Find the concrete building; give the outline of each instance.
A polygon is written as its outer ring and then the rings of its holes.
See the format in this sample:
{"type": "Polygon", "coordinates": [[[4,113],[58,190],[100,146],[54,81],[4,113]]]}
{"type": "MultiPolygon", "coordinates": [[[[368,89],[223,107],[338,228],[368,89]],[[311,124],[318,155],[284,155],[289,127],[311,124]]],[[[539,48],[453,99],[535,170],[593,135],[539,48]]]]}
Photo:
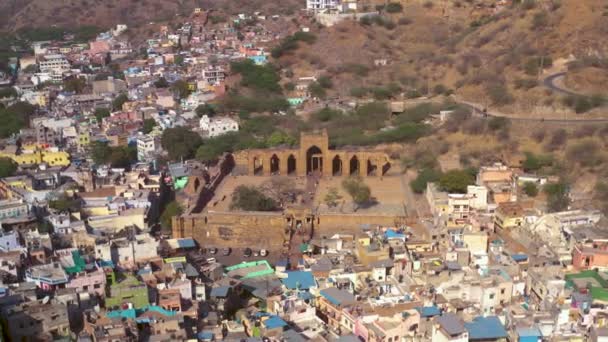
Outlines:
{"type": "Polygon", "coordinates": [[[339,0],[307,0],[306,3],[306,9],[308,10],[317,12],[320,11],[336,10],[339,8],[341,1],[339,0]]]}
{"type": "Polygon", "coordinates": [[[138,161],[145,162],[153,160],[156,156],[158,148],[155,138],[151,136],[147,135],[141,135],[137,137],[137,153],[138,161]]]}
{"type": "Polygon", "coordinates": [[[6,323],[8,339],[12,341],[54,340],[63,337],[63,338],[70,337],[70,329],[68,315],[68,310],[66,305],[51,303],[45,303],[44,301],[26,302],[16,306],[6,306],[2,311],[2,320],[6,323]]]}
{"type": "Polygon", "coordinates": [[[468,342],[468,332],[465,327],[464,322],[460,317],[452,313],[446,313],[441,316],[435,318],[432,330],[432,342],[468,342]]]}
{"type": "Polygon", "coordinates": [[[106,243],[97,244],[95,251],[96,258],[107,261],[111,261],[118,265],[131,266],[135,263],[145,261],[158,256],[157,252],[158,242],[153,238],[146,234],[136,235],[134,240],[130,241],[125,238],[111,240],[106,243]]]}
{"type": "Polygon", "coordinates": [[[224,117],[210,118],[204,114],[200,120],[200,128],[204,131],[206,131],[209,137],[214,137],[222,135],[231,132],[238,132],[239,128],[238,122],[230,118],[224,117]]]}
{"type": "Polygon", "coordinates": [[[53,81],[58,82],[62,81],[62,74],[70,70],[70,63],[64,55],[58,54],[54,54],[50,55],[45,55],[41,57],[38,62],[39,66],[40,73],[48,73],[51,77],[53,81]]]}

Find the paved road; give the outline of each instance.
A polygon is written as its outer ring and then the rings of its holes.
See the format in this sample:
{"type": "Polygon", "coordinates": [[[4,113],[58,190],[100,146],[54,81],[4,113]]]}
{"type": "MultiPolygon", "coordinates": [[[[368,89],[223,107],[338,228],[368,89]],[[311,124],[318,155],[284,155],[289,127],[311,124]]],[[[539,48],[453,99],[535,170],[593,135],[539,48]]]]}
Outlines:
{"type": "Polygon", "coordinates": [[[550,75],[543,80],[543,86],[553,91],[567,95],[580,96],[585,96],[582,94],[576,93],[572,91],[559,86],[555,83],[557,80],[561,80],[566,74],[566,72],[561,72],[554,74],[550,75]]]}

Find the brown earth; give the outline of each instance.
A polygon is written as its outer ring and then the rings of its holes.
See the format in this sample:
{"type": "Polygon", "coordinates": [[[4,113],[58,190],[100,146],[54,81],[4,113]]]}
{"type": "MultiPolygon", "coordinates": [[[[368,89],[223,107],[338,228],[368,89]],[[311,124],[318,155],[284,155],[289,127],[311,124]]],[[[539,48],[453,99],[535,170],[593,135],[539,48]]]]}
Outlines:
{"type": "Polygon", "coordinates": [[[564,80],[564,84],[567,88],[579,93],[588,94],[608,94],[608,69],[604,69],[595,67],[588,67],[579,70],[569,71],[564,80]]]}
{"type": "Polygon", "coordinates": [[[177,16],[186,17],[192,13],[193,9],[198,7],[207,10],[220,10],[232,14],[259,11],[270,13],[295,13],[301,6],[297,0],[284,0],[279,2],[260,0],[228,0],[224,1],[204,0],[180,0],[176,1],[158,0],[17,0],[0,0],[0,30],[16,30],[22,28],[58,26],[63,27],[73,27],[81,25],[93,25],[105,28],[124,23],[130,26],[145,24],[151,21],[169,20],[177,16]]]}

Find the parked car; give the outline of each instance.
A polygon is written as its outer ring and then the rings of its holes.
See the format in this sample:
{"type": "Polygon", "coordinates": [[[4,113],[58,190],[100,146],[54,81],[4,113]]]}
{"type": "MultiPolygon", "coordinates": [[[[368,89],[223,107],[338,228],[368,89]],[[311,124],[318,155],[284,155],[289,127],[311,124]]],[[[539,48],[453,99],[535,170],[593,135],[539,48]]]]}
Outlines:
{"type": "Polygon", "coordinates": [[[231,251],[231,248],[229,247],[225,247],[227,248],[223,248],[222,253],[225,257],[226,256],[230,255],[231,251]]]}
{"type": "Polygon", "coordinates": [[[213,255],[215,255],[218,251],[218,249],[214,247],[212,247],[208,249],[208,252],[213,255]]]}
{"type": "Polygon", "coordinates": [[[260,256],[265,257],[268,255],[268,251],[265,249],[261,249],[260,252],[260,256]]]}
{"type": "Polygon", "coordinates": [[[244,257],[252,257],[250,256],[254,253],[253,252],[251,248],[246,248],[244,251],[244,257]]]}

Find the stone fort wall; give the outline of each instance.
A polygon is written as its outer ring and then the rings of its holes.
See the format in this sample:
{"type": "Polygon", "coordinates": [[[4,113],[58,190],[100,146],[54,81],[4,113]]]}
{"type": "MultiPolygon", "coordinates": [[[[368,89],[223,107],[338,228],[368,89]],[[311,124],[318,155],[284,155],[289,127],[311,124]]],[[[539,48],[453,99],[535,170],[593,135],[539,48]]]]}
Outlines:
{"type": "MultiPolygon", "coordinates": [[[[243,248],[249,247],[264,248],[271,250],[278,250],[289,237],[286,228],[288,224],[287,219],[282,212],[207,212],[199,214],[182,216],[173,218],[173,237],[193,237],[199,244],[209,246],[243,248]]],[[[388,215],[370,214],[353,214],[325,213],[312,218],[314,238],[333,235],[339,233],[358,235],[362,233],[361,227],[365,225],[374,225],[391,226],[405,223],[405,217],[388,215]]]]}

